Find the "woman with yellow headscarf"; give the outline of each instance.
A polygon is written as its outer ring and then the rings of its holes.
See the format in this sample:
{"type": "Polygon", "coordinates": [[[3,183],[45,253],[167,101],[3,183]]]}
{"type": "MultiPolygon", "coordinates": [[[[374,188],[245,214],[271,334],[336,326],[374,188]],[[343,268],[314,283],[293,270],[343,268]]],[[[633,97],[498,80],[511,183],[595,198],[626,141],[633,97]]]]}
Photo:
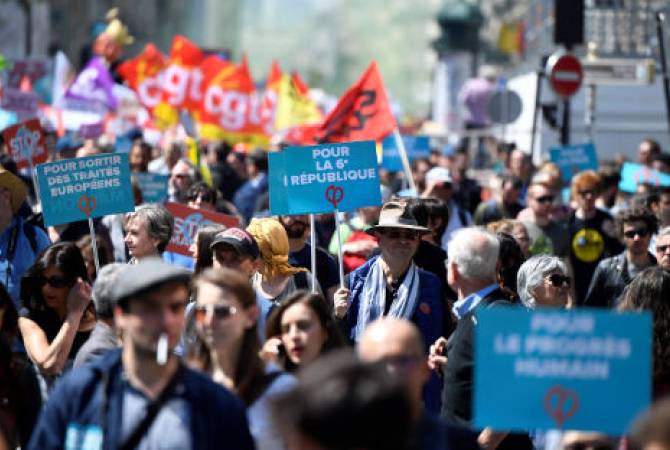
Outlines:
{"type": "MultiPolygon", "coordinates": [[[[260,250],[262,262],[260,270],[252,276],[252,285],[256,293],[259,310],[259,330],[263,331],[265,327],[265,319],[275,305],[299,289],[312,290],[312,277],[307,269],[291,266],[288,261],[289,247],[288,237],[282,224],[277,220],[270,218],[253,218],[246,230],[255,240],[260,250]]],[[[321,288],[316,280],[316,291],[323,296],[321,288]]]]}

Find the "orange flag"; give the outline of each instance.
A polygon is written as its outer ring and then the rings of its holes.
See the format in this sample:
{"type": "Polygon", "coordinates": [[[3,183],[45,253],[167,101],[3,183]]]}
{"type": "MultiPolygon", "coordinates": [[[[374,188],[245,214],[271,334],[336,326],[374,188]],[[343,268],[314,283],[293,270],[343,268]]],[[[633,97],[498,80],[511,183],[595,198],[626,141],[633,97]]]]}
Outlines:
{"type": "Polygon", "coordinates": [[[135,57],[122,63],[118,68],[118,72],[131,88],[137,93],[140,103],[145,107],[151,111],[159,103],[162,93],[162,73],[167,65],[166,58],[154,44],[150,43],[145,46],[142,53],[135,57]]]}
{"type": "Polygon", "coordinates": [[[359,140],[382,140],[396,128],[396,121],[391,111],[381,77],[377,69],[377,63],[373,61],[360,79],[345,92],[336,106],[325,119],[315,137],[316,142],[320,143],[335,142],[343,142],[359,140]]]}

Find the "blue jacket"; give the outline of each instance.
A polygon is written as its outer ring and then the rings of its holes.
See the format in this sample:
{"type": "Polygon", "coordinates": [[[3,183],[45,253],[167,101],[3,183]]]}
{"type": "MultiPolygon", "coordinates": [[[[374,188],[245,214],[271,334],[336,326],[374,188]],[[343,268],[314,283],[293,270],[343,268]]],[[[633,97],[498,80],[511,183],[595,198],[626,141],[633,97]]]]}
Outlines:
{"type": "MultiPolygon", "coordinates": [[[[429,348],[444,332],[443,324],[444,312],[444,297],[441,284],[437,277],[432,273],[419,269],[419,287],[417,308],[412,316],[412,320],[419,330],[423,338],[426,354],[428,354],[429,348]]],[[[369,260],[364,264],[349,274],[350,305],[346,318],[346,324],[350,331],[349,336],[352,341],[354,340],[354,331],[356,326],[360,304],[360,297],[368,272],[378,256],[369,260]]],[[[437,413],[440,409],[440,399],[441,383],[434,373],[424,389],[424,402],[427,410],[437,413]]]]}
{"type": "MultiPolygon", "coordinates": [[[[122,443],[118,441],[121,434],[123,394],[125,382],[121,372],[120,350],[113,350],[92,363],[73,370],[60,380],[52,393],[38,421],[28,446],[28,450],[73,449],[88,449],[115,450],[122,443]],[[106,400],[103,391],[107,393],[106,400]]],[[[181,377],[173,395],[185,399],[191,406],[191,435],[194,449],[253,449],[254,445],[249,430],[243,405],[234,395],[205,376],[182,366],[177,374],[181,377]]]]}

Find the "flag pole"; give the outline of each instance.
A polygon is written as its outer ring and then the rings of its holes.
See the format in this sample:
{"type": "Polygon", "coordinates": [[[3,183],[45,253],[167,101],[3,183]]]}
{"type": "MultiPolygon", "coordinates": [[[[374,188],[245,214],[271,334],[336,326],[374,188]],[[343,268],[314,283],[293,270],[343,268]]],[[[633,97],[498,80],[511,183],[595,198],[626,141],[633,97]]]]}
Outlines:
{"type": "Polygon", "coordinates": [[[311,264],[311,268],[312,272],[311,274],[312,280],[311,293],[316,293],[316,278],[317,274],[316,257],[316,247],[315,224],[315,215],[310,213],[310,240],[311,264]]]}
{"type": "Polygon", "coordinates": [[[399,151],[400,156],[409,187],[415,192],[417,196],[421,194],[417,191],[415,183],[413,179],[410,165],[405,147],[399,131],[398,127],[396,127],[393,132],[397,147],[399,151]]]}

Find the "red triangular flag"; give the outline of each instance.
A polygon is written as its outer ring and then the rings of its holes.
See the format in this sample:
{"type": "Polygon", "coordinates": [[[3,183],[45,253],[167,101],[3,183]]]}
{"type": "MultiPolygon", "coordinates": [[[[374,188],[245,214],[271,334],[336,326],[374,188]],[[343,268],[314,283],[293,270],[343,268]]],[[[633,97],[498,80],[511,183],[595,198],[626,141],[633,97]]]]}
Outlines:
{"type": "Polygon", "coordinates": [[[382,140],[396,128],[396,121],[391,111],[381,77],[377,69],[377,63],[373,61],[362,76],[340,99],[337,105],[325,119],[316,137],[316,141],[320,143],[335,142],[344,142],[360,140],[382,140]]]}

